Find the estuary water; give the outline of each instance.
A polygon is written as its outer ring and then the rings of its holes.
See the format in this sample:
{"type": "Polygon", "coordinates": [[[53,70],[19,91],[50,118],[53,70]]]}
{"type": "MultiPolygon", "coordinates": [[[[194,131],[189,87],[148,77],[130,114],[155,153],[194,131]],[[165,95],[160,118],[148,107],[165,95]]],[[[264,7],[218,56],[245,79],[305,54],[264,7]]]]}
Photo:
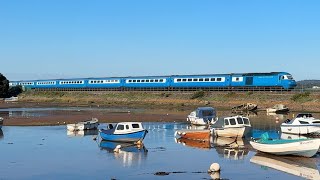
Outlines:
{"type": "MultiPolygon", "coordinates": [[[[112,152],[117,143],[101,141],[95,130],[72,133],[67,131],[65,126],[29,126],[25,127],[11,126],[4,126],[0,134],[0,150],[1,154],[0,173],[0,179],[210,179],[214,178],[231,179],[305,179],[319,179],[320,155],[318,154],[312,158],[286,157],[269,155],[257,152],[249,145],[249,139],[216,138],[212,137],[210,142],[189,141],[177,139],[173,136],[176,130],[190,128],[200,128],[191,126],[184,122],[161,123],[157,122],[144,122],[144,127],[149,130],[142,146],[131,146],[127,144],[122,144],[122,150],[118,153],[112,152]],[[209,175],[207,171],[212,163],[220,163],[221,172],[209,175]]],[[[282,121],[290,115],[251,115],[250,119],[253,126],[251,136],[259,136],[264,132],[268,132],[274,138],[300,138],[294,136],[281,134],[279,126],[282,121]]],[[[100,124],[101,128],[107,124],[100,124]]]]}

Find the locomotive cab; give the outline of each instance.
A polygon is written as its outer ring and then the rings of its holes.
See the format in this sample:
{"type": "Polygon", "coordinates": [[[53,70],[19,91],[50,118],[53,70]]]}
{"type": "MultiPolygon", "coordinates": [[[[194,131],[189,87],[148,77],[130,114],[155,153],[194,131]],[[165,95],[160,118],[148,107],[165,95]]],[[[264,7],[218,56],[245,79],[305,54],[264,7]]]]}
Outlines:
{"type": "Polygon", "coordinates": [[[296,85],[297,87],[296,81],[294,80],[292,75],[290,74],[279,74],[279,81],[281,84],[283,88],[288,89],[293,89],[296,85]]]}

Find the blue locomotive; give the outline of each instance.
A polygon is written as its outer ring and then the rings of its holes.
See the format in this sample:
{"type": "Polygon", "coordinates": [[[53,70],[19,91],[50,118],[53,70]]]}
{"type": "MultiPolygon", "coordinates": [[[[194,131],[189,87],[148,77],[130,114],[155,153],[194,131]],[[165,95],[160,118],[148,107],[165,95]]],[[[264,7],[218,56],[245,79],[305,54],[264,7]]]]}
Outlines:
{"type": "Polygon", "coordinates": [[[122,90],[120,91],[129,90],[173,90],[200,90],[198,89],[207,90],[237,90],[241,91],[262,90],[268,91],[275,90],[291,90],[297,85],[291,74],[284,72],[272,72],[270,73],[244,73],[222,74],[192,75],[182,75],[160,76],[146,76],[124,77],[93,78],[56,79],[52,80],[13,81],[10,82],[10,86],[20,85],[30,89],[43,90],[122,90]]]}

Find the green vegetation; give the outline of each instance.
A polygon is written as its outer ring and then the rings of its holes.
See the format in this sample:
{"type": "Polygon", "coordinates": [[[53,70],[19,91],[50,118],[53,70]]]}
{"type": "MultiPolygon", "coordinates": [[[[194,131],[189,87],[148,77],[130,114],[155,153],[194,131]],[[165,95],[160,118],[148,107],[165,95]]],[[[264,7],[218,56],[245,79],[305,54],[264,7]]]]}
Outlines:
{"type": "Polygon", "coordinates": [[[311,99],[310,96],[311,93],[309,92],[304,92],[306,93],[301,93],[293,95],[291,98],[292,101],[299,102],[305,102],[313,100],[311,99]]]}
{"type": "Polygon", "coordinates": [[[9,82],[6,77],[2,74],[0,72],[0,98],[4,98],[7,97],[9,86],[9,82]]]}
{"type": "Polygon", "coordinates": [[[191,99],[195,99],[202,98],[205,96],[205,92],[201,90],[202,91],[198,91],[194,93],[191,97],[191,99]]]}

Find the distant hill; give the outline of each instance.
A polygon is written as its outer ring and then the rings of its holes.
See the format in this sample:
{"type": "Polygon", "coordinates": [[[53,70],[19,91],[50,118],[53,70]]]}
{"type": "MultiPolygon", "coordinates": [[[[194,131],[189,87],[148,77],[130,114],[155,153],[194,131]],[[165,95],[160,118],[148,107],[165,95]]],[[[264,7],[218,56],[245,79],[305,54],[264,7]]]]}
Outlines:
{"type": "Polygon", "coordinates": [[[320,80],[300,80],[302,81],[297,81],[297,87],[300,88],[298,87],[309,88],[313,88],[311,87],[316,86],[320,87],[320,80]]]}

